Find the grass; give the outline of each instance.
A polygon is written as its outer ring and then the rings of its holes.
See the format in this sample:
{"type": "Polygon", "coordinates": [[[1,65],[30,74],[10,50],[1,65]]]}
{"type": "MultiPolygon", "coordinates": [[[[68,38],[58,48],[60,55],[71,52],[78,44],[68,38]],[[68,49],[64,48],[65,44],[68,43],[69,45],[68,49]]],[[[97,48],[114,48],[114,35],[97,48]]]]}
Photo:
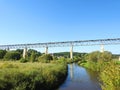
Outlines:
{"type": "Polygon", "coordinates": [[[64,80],[67,74],[67,65],[65,64],[53,64],[49,63],[45,64],[41,63],[22,63],[18,62],[2,61],[4,62],[0,62],[0,90],[53,90],[59,86],[64,80]]]}

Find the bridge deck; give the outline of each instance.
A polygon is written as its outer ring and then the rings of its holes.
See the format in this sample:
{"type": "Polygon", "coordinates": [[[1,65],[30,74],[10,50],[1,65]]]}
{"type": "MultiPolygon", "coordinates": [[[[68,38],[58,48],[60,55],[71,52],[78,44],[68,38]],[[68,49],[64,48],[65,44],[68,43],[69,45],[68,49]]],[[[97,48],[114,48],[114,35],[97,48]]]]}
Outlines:
{"type": "Polygon", "coordinates": [[[107,45],[116,44],[120,44],[120,38],[115,38],[113,39],[103,39],[89,40],[85,40],[71,41],[58,42],[54,42],[40,43],[35,43],[31,44],[33,43],[29,44],[31,43],[27,44],[20,44],[6,45],[0,45],[0,49],[7,49],[7,48],[11,49],[26,48],[34,48],[49,47],[64,47],[73,45],[74,46],[84,46],[99,45],[107,45]]]}

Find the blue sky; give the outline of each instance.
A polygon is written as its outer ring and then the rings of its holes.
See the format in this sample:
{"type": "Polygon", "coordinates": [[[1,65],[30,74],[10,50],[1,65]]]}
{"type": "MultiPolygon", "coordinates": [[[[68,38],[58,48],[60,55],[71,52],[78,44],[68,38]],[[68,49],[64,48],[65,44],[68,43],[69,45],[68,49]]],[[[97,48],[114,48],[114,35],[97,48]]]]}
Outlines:
{"type": "MultiPolygon", "coordinates": [[[[29,43],[47,42],[60,41],[83,40],[91,39],[112,38],[119,38],[120,32],[120,0],[0,0],[0,45],[7,44],[29,43]]],[[[120,50],[116,49],[109,47],[108,51],[109,50],[110,50],[115,53],[120,53],[120,50]]],[[[90,51],[95,48],[91,47],[90,51]]],[[[96,49],[100,50],[99,49],[98,46],[96,49]]],[[[78,49],[79,48],[74,49],[77,51],[78,49]]],[[[55,49],[58,50],[60,49],[55,49]]],[[[67,48],[66,51],[68,50],[67,48]]]]}

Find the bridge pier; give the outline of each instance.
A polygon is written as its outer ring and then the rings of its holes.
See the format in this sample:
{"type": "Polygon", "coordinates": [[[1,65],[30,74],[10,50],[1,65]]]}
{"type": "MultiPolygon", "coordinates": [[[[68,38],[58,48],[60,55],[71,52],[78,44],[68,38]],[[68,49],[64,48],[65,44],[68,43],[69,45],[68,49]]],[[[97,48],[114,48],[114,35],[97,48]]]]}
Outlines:
{"type": "Polygon", "coordinates": [[[45,49],[45,54],[48,54],[48,46],[46,46],[45,49]]]}
{"type": "Polygon", "coordinates": [[[73,59],[73,45],[71,45],[70,54],[70,59],[73,59]]]}
{"type": "Polygon", "coordinates": [[[27,48],[26,46],[23,50],[23,58],[25,59],[27,55],[27,48]]]}
{"type": "Polygon", "coordinates": [[[104,51],[104,44],[101,44],[100,48],[101,46],[101,53],[105,52],[104,51]]]}
{"type": "Polygon", "coordinates": [[[120,55],[119,57],[119,62],[120,60],[120,55]]]}

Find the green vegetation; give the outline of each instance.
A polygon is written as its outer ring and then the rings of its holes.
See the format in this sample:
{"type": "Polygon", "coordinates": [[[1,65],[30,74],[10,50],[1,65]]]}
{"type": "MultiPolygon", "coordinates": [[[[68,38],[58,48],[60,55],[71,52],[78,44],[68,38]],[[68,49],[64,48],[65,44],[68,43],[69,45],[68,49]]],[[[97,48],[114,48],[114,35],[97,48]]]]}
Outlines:
{"type": "Polygon", "coordinates": [[[38,58],[38,61],[44,63],[49,63],[52,59],[53,61],[53,57],[49,54],[44,55],[46,54],[44,54],[38,58]]]}
{"type": "MultiPolygon", "coordinates": [[[[58,53],[54,53],[54,56],[59,57],[70,58],[70,52],[60,52],[58,53]]],[[[74,58],[78,57],[76,58],[81,58],[87,53],[83,53],[73,52],[73,54],[74,58]]]]}
{"type": "Polygon", "coordinates": [[[11,52],[7,52],[4,57],[5,60],[19,60],[21,57],[20,53],[16,51],[9,51],[11,52]]]}
{"type": "Polygon", "coordinates": [[[118,65],[114,62],[109,62],[108,64],[103,67],[102,66],[102,71],[100,73],[100,82],[101,80],[103,84],[102,87],[103,90],[120,90],[120,66],[118,65]]]}
{"type": "Polygon", "coordinates": [[[0,50],[0,59],[3,59],[6,53],[6,50],[0,50]]]}
{"type": "Polygon", "coordinates": [[[74,55],[73,60],[69,59],[69,53],[65,52],[53,54],[55,55],[53,56],[49,54],[46,55],[36,51],[32,49],[28,50],[28,52],[26,56],[26,58],[22,58],[22,54],[23,50],[21,49],[17,49],[19,50],[13,51],[0,50],[0,90],[53,90],[57,87],[65,80],[67,73],[67,63],[79,62],[78,63],[78,64],[90,69],[99,73],[99,79],[101,83],[101,86],[103,90],[120,90],[120,61],[117,61],[118,55],[112,55],[112,53],[107,51],[106,51],[103,53],[96,51],[88,54],[84,53],[74,53],[74,55]],[[114,62],[113,60],[114,58],[114,62]]]}
{"type": "Polygon", "coordinates": [[[77,62],[83,59],[83,58],[85,54],[86,53],[79,53],[75,52],[73,53],[74,55],[73,60],[69,59],[70,57],[70,53],[68,52],[54,53],[53,55],[47,54],[46,56],[43,52],[43,54],[35,50],[31,49],[30,48],[27,52],[27,54],[25,58],[21,58],[23,57],[23,49],[19,49],[12,51],[0,50],[0,60],[5,61],[19,61],[23,63],[30,62],[35,62],[48,63],[52,62],[53,63],[70,63],[77,62]]]}
{"type": "Polygon", "coordinates": [[[102,90],[120,90],[120,61],[116,61],[114,60],[113,62],[112,57],[112,53],[106,51],[103,53],[98,52],[100,51],[97,51],[90,53],[86,55],[85,56],[84,58],[86,59],[81,61],[80,60],[79,65],[81,65],[94,71],[97,71],[99,74],[99,79],[101,83],[102,90]]]}
{"type": "Polygon", "coordinates": [[[52,64],[48,63],[50,64],[32,63],[24,63],[26,64],[17,62],[3,61],[5,62],[0,62],[0,90],[53,90],[59,86],[64,80],[67,74],[67,65],[63,64],[52,64]]]}
{"type": "Polygon", "coordinates": [[[58,63],[59,61],[58,57],[54,57],[49,54],[46,55],[36,51],[37,50],[29,49],[25,58],[22,58],[23,51],[22,49],[18,49],[14,51],[12,51],[0,50],[0,85],[0,90],[55,90],[65,79],[67,75],[67,64],[62,61],[60,62],[62,63],[58,63]]]}

